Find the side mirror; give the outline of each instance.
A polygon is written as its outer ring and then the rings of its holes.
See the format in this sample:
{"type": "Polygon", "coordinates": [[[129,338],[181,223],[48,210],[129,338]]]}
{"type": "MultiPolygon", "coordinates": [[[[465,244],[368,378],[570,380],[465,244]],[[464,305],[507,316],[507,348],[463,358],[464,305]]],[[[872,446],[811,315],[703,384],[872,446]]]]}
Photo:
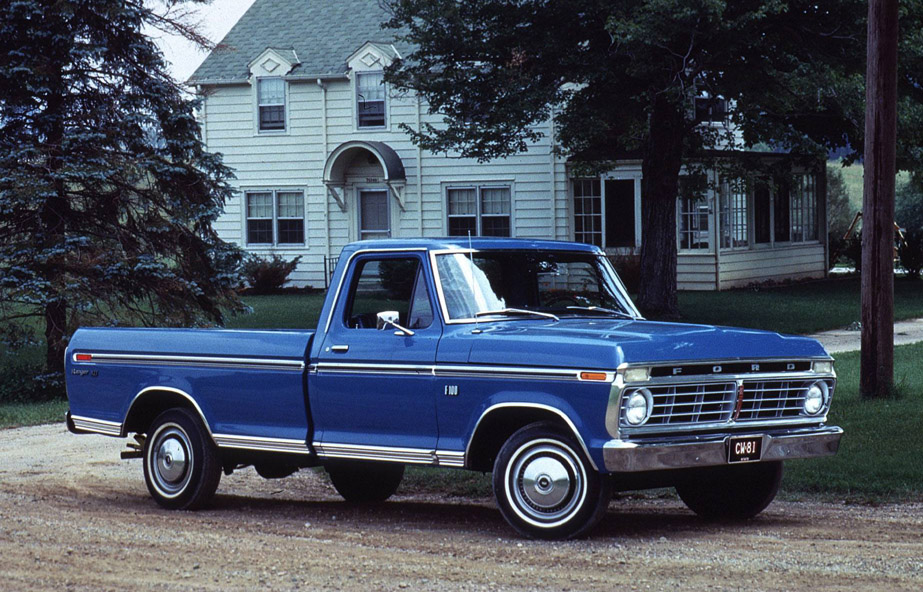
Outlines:
{"type": "Polygon", "coordinates": [[[384,311],[377,313],[377,329],[383,330],[389,327],[396,329],[395,335],[414,336],[414,332],[398,324],[399,314],[397,311],[384,311]]]}
{"type": "Polygon", "coordinates": [[[385,311],[377,313],[377,330],[383,330],[397,323],[399,319],[399,313],[396,311],[385,311]]]}

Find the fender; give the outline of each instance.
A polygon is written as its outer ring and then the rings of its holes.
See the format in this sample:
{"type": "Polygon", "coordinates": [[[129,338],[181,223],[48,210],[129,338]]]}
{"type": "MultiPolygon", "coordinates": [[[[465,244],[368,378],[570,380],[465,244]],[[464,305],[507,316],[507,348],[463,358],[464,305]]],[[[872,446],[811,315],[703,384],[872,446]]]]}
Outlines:
{"type": "Polygon", "coordinates": [[[537,409],[553,413],[562,419],[566,424],[578,442],[583,452],[590,463],[594,470],[599,470],[588,449],[583,438],[572,420],[565,412],[560,409],[547,404],[527,402],[508,401],[494,404],[485,409],[478,419],[466,446],[465,455],[465,459],[466,465],[471,444],[475,439],[482,421],[491,413],[499,409],[506,408],[526,408],[537,409]]]}
{"type": "Polygon", "coordinates": [[[214,438],[211,428],[201,408],[198,403],[191,395],[184,391],[177,388],[164,386],[151,386],[143,389],[137,393],[130,403],[123,419],[120,437],[127,437],[126,427],[128,418],[130,417],[135,405],[144,395],[153,391],[169,392],[180,396],[186,399],[193,407],[199,416],[210,437],[214,438]]]}

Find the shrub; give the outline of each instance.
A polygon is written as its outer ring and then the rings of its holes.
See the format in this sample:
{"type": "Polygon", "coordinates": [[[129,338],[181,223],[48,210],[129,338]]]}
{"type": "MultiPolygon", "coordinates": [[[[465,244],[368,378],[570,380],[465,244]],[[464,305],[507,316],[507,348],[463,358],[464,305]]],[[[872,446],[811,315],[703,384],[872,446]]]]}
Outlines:
{"type": "Polygon", "coordinates": [[[640,256],[634,255],[615,254],[608,257],[615,268],[629,293],[633,294],[637,294],[640,284],[640,256]]]}
{"type": "Polygon", "coordinates": [[[246,259],[243,266],[243,275],[253,294],[261,294],[271,293],[280,289],[288,282],[289,275],[294,271],[302,256],[297,256],[289,261],[276,254],[272,254],[269,258],[265,258],[250,254],[246,259]]]}
{"type": "Polygon", "coordinates": [[[921,271],[923,268],[923,231],[917,230],[908,230],[905,234],[905,241],[899,247],[899,255],[900,263],[910,278],[919,280],[921,271]]]}

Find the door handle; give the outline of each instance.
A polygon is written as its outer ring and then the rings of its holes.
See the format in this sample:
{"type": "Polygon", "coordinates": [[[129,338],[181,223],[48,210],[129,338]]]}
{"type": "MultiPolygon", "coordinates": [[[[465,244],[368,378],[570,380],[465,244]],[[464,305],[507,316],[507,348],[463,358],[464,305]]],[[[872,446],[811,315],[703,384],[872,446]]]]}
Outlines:
{"type": "Polygon", "coordinates": [[[348,352],[349,348],[349,345],[335,345],[331,346],[331,351],[339,353],[343,353],[348,352]]]}

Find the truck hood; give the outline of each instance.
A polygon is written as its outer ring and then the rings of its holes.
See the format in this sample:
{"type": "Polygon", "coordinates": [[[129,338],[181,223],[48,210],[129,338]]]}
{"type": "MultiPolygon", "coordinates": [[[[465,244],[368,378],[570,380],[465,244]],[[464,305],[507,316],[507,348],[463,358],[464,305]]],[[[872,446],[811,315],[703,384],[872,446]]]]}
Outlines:
{"type": "Polygon", "coordinates": [[[582,319],[563,319],[559,322],[523,319],[479,324],[480,334],[473,335],[469,358],[470,363],[526,366],[615,369],[622,363],[658,363],[680,361],[827,357],[827,353],[821,344],[813,339],[759,330],[639,320],[582,319]]]}

